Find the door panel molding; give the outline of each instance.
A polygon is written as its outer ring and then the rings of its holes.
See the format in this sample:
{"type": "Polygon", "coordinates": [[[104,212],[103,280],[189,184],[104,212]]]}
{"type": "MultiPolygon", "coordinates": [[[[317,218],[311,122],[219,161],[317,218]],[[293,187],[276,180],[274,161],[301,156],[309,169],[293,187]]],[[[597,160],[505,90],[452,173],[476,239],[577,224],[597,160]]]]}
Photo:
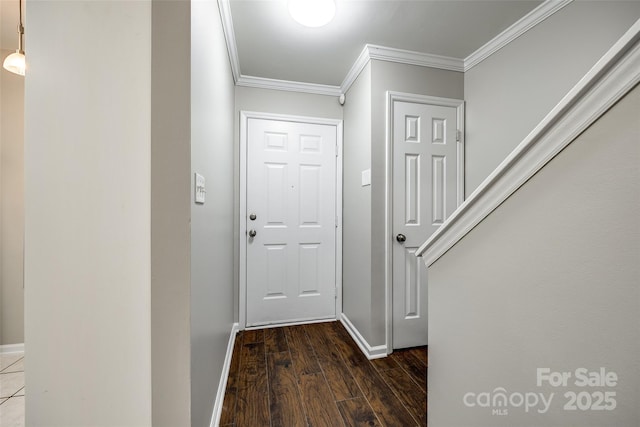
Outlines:
{"type": "MultiPolygon", "coordinates": [[[[393,230],[393,162],[394,106],[395,102],[403,102],[456,108],[456,126],[458,130],[457,153],[457,173],[456,206],[460,206],[464,200],[464,121],[465,107],[464,100],[420,95],[391,91],[386,91],[386,113],[387,121],[385,141],[385,245],[385,297],[386,305],[385,320],[386,324],[385,331],[385,337],[387,353],[391,353],[393,349],[393,248],[394,241],[393,230]]],[[[407,135],[408,139],[417,139],[421,137],[416,129],[411,135],[407,135]]],[[[412,129],[417,126],[407,128],[412,129]]]]}
{"type": "MultiPolygon", "coordinates": [[[[247,217],[247,164],[248,147],[247,143],[248,133],[248,124],[250,119],[259,119],[298,123],[335,126],[336,130],[336,201],[335,254],[336,258],[335,269],[336,294],[335,303],[335,318],[338,319],[342,311],[342,197],[343,163],[342,159],[343,147],[343,120],[335,119],[246,111],[240,111],[239,172],[239,205],[238,220],[239,258],[238,321],[240,330],[246,329],[247,309],[247,217]]],[[[310,150],[314,150],[314,141],[309,140],[305,147],[310,150]]],[[[277,144],[276,137],[273,142],[277,144]]]]}

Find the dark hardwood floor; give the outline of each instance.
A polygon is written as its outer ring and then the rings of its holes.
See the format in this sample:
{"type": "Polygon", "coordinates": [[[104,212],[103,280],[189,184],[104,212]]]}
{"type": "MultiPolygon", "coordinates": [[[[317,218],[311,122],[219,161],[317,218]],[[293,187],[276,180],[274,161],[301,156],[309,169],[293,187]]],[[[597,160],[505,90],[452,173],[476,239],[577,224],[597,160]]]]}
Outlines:
{"type": "Polygon", "coordinates": [[[368,361],[339,321],[240,332],[236,338],[221,418],[220,426],[248,427],[347,426],[426,426],[426,399],[427,347],[395,351],[390,357],[368,361]]]}

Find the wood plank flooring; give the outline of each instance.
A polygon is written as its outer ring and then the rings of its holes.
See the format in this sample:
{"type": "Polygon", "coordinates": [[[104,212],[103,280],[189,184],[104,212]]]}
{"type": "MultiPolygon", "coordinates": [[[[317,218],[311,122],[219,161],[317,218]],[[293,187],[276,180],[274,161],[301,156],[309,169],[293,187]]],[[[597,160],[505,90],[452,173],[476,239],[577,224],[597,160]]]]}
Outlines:
{"type": "Polygon", "coordinates": [[[236,338],[220,423],[220,427],[226,427],[369,426],[426,426],[426,401],[427,347],[395,351],[390,357],[368,361],[339,321],[240,332],[236,338]]]}

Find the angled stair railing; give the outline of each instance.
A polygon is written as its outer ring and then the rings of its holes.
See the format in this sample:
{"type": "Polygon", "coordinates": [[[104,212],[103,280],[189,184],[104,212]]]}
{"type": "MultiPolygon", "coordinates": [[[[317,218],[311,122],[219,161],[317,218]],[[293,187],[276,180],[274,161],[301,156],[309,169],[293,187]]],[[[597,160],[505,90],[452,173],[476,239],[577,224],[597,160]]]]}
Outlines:
{"type": "Polygon", "coordinates": [[[422,258],[428,268],[443,255],[512,194],[609,109],[640,82],[640,20],[638,20],[590,70],[533,130],[458,208],[441,226],[415,253],[422,258]]]}

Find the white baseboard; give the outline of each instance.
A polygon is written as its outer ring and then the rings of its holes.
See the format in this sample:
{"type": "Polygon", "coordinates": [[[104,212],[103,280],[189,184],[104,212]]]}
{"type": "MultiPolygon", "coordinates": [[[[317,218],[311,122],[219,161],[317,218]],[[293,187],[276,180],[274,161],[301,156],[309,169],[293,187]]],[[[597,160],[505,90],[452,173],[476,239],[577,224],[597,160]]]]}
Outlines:
{"type": "Polygon", "coordinates": [[[344,313],[342,313],[340,319],[342,323],[363,353],[369,360],[386,357],[387,355],[387,349],[386,345],[374,346],[370,346],[366,340],[348,318],[344,313]]]}
{"type": "Polygon", "coordinates": [[[217,427],[220,421],[222,409],[230,368],[236,336],[239,330],[239,323],[233,323],[228,342],[227,350],[223,366],[223,370],[221,376],[214,404],[210,427],[217,427]]]}
{"type": "Polygon", "coordinates": [[[0,354],[17,353],[24,352],[24,343],[21,343],[17,344],[0,345],[0,354]]]}

